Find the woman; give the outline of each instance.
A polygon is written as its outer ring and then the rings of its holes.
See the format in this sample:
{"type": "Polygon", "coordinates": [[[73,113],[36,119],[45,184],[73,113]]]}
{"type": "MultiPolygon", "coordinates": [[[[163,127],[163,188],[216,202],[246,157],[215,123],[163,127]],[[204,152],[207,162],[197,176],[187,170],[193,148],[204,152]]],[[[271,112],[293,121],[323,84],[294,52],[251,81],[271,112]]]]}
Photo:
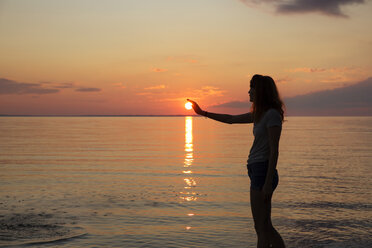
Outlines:
{"type": "Polygon", "coordinates": [[[273,193],[278,184],[279,179],[276,168],[279,154],[278,151],[283,119],[284,118],[283,103],[279,96],[277,88],[273,79],[269,76],[255,75],[251,78],[249,94],[252,105],[251,112],[239,115],[234,115],[220,114],[203,111],[196,102],[188,99],[193,105],[194,111],[198,114],[214,120],[229,124],[240,123],[254,123],[253,132],[255,138],[247,161],[248,174],[251,180],[250,193],[251,209],[254,220],[255,228],[258,238],[257,247],[285,247],[283,240],[280,235],[273,226],[271,220],[271,201],[273,193]]]}

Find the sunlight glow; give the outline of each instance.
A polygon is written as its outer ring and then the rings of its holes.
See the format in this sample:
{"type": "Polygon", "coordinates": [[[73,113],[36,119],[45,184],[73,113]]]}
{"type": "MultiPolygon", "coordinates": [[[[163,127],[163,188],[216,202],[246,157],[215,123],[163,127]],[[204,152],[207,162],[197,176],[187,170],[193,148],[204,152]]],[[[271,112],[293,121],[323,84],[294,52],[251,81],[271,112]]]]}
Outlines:
{"type": "Polygon", "coordinates": [[[185,107],[187,110],[191,110],[192,108],[192,103],[191,102],[187,102],[185,105],[185,107]]]}

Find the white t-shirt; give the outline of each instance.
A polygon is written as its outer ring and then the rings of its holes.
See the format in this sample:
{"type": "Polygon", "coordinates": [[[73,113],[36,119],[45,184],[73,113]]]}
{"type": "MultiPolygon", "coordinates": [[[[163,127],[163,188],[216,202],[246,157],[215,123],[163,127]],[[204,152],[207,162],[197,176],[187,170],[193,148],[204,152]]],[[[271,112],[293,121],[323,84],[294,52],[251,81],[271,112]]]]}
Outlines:
{"type": "Polygon", "coordinates": [[[254,123],[253,131],[254,139],[247,162],[248,164],[256,162],[263,162],[268,160],[270,155],[269,139],[268,134],[268,128],[270,127],[277,126],[282,127],[282,121],[280,113],[275,109],[270,109],[266,111],[266,112],[258,123],[254,123]]]}

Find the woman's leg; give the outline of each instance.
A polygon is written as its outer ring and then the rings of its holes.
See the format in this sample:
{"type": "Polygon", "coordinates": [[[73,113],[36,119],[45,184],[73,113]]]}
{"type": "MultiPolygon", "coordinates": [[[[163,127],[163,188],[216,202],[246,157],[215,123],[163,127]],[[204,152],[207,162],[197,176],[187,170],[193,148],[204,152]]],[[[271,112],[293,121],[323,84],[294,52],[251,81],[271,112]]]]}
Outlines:
{"type": "Polygon", "coordinates": [[[250,191],[250,198],[252,214],[254,221],[254,225],[257,235],[258,239],[257,244],[257,248],[264,248],[269,247],[270,242],[269,241],[269,221],[267,213],[267,204],[264,204],[264,199],[261,191],[252,189],[250,191]]]}
{"type": "Polygon", "coordinates": [[[259,190],[254,190],[252,188],[250,193],[251,199],[251,208],[254,221],[255,225],[256,232],[258,237],[257,248],[265,248],[270,247],[277,248],[275,247],[281,248],[285,247],[284,243],[279,233],[275,229],[272,224],[271,219],[271,203],[272,193],[268,200],[264,200],[262,192],[259,190]]]}

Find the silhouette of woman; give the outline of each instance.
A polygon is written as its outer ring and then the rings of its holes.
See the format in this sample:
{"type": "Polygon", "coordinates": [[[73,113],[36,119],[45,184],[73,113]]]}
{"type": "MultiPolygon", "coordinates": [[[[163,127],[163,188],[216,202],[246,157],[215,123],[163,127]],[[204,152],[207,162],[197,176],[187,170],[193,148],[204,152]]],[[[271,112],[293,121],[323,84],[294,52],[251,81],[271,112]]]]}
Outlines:
{"type": "Polygon", "coordinates": [[[254,123],[253,131],[254,137],[254,141],[250,151],[247,163],[248,174],[251,180],[250,195],[251,208],[254,221],[254,226],[258,237],[257,248],[264,248],[268,247],[279,248],[285,247],[283,239],[273,226],[271,220],[271,201],[273,193],[277,186],[279,181],[278,173],[276,169],[279,153],[278,151],[283,119],[284,119],[283,103],[280,97],[274,81],[270,76],[254,75],[250,82],[249,98],[252,103],[252,107],[250,112],[239,115],[233,115],[212,113],[202,110],[196,102],[188,99],[192,104],[194,111],[198,114],[214,120],[229,124],[242,123],[254,123]]]}

